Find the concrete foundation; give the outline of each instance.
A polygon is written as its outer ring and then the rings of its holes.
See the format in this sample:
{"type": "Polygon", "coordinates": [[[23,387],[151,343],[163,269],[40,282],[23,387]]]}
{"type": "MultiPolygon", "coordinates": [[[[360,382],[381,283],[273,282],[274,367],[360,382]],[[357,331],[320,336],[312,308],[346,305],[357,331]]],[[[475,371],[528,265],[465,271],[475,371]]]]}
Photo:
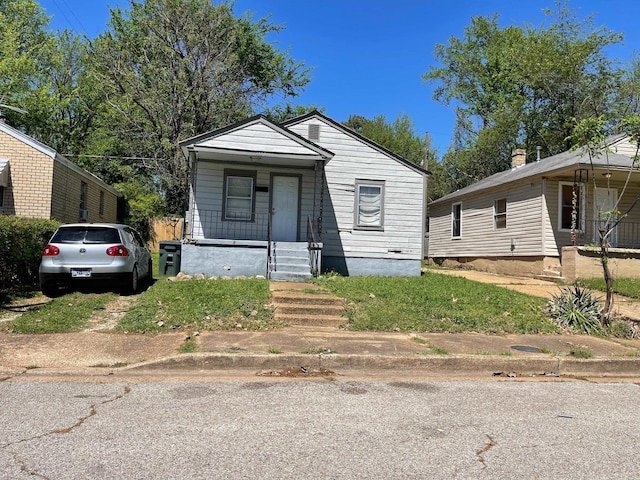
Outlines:
{"type": "Polygon", "coordinates": [[[266,276],[267,270],[268,247],[267,242],[251,241],[242,242],[238,241],[229,241],[221,243],[182,244],[181,271],[191,275],[203,274],[207,276],[228,276],[233,277],[262,275],[266,276]]]}
{"type": "Polygon", "coordinates": [[[430,258],[428,263],[449,268],[461,268],[505,275],[524,276],[530,276],[543,275],[549,264],[559,263],[557,258],[551,257],[518,257],[511,256],[507,257],[469,257],[447,258],[430,258]]]}
{"type": "Polygon", "coordinates": [[[420,260],[389,259],[378,258],[345,257],[329,256],[322,255],[322,269],[323,273],[334,271],[344,276],[407,276],[421,276],[421,264],[420,260]]]}
{"type": "MultiPolygon", "coordinates": [[[[574,282],[581,278],[602,278],[603,272],[598,249],[589,247],[562,247],[562,275],[565,280],[569,282],[574,282]]],[[[640,278],[640,250],[634,249],[627,249],[611,248],[609,251],[609,268],[614,278],[640,278]]]]}

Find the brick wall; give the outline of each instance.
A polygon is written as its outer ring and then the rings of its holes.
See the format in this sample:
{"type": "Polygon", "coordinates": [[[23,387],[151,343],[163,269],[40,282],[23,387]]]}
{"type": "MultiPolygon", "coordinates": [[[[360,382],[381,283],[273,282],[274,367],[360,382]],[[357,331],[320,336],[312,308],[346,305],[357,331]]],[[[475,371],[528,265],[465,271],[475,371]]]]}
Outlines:
{"type": "Polygon", "coordinates": [[[78,170],[79,168],[69,162],[57,161],[27,144],[5,133],[0,130],[0,158],[9,159],[10,179],[9,186],[5,188],[4,208],[0,213],[25,217],[54,219],[66,223],[74,223],[80,221],[80,208],[81,182],[84,181],[88,186],[87,197],[88,221],[114,223],[117,219],[117,196],[106,189],[90,177],[82,175],[78,170]],[[100,191],[104,191],[104,212],[100,214],[100,191]]]}
{"type": "Polygon", "coordinates": [[[51,212],[51,202],[53,159],[24,143],[0,131],[0,158],[9,159],[10,179],[9,185],[5,190],[5,205],[2,213],[32,218],[50,218],[51,212]]]}

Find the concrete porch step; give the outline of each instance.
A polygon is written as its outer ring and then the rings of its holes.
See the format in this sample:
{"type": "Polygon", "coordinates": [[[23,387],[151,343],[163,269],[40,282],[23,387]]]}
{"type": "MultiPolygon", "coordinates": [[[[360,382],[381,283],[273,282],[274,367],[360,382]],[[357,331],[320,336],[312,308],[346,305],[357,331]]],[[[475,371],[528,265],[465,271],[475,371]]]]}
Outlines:
{"type": "Polygon", "coordinates": [[[273,291],[272,296],[273,300],[279,303],[287,304],[289,303],[293,304],[316,305],[336,305],[342,307],[344,306],[344,300],[335,296],[319,294],[308,294],[295,292],[281,291],[273,291]]]}
{"type": "Polygon", "coordinates": [[[564,283],[565,281],[564,276],[563,278],[559,272],[555,273],[549,273],[548,275],[546,270],[542,275],[535,275],[532,277],[538,280],[548,281],[556,283],[564,283]]]}
{"type": "Polygon", "coordinates": [[[290,271],[277,270],[270,273],[270,279],[277,281],[281,281],[302,282],[309,280],[314,277],[310,273],[290,271]]]}
{"type": "Polygon", "coordinates": [[[293,314],[277,313],[275,319],[284,322],[288,325],[297,326],[316,326],[333,327],[337,328],[346,323],[346,319],[343,317],[335,315],[313,315],[309,316],[297,314],[293,314]]]}
{"type": "Polygon", "coordinates": [[[310,305],[286,303],[277,306],[277,311],[278,311],[284,314],[295,314],[304,316],[325,315],[332,315],[339,316],[344,311],[344,307],[340,305],[310,305]]]}

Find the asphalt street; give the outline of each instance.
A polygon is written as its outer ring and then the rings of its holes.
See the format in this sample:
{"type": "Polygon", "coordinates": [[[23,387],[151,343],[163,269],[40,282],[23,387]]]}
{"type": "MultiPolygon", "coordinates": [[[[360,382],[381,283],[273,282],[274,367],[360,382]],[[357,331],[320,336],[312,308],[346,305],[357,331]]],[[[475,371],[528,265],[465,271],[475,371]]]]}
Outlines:
{"type": "Polygon", "coordinates": [[[633,384],[570,382],[364,382],[337,380],[294,381],[256,380],[249,382],[65,383],[37,383],[17,380],[0,383],[0,479],[149,479],[220,478],[283,479],[444,478],[505,479],[524,478],[603,479],[640,477],[640,386],[633,384]]]}

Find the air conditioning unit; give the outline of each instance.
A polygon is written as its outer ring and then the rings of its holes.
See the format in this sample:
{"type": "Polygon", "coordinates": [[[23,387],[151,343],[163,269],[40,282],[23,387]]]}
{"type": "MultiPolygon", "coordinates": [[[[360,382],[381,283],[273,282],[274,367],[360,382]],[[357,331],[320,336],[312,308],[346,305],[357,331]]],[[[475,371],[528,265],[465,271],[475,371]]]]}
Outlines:
{"type": "Polygon", "coordinates": [[[79,212],[79,217],[80,221],[87,221],[88,219],[88,210],[84,209],[81,209],[79,212]]]}

